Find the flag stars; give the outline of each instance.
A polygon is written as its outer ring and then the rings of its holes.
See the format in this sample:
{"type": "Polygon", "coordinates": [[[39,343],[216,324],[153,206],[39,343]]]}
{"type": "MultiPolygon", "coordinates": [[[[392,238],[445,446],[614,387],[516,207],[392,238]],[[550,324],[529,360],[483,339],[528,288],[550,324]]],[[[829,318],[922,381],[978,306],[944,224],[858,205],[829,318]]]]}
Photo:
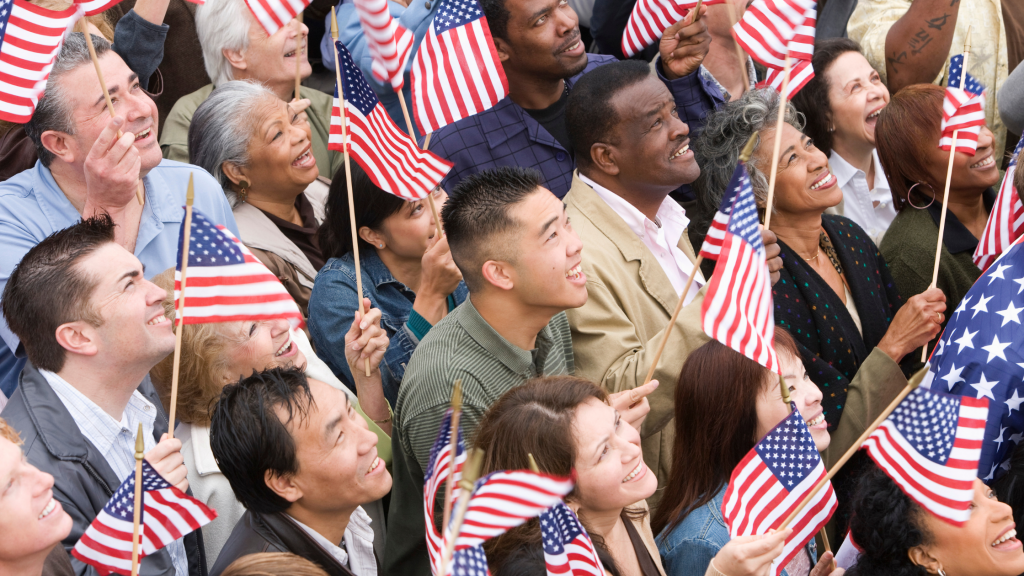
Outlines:
{"type": "Polygon", "coordinates": [[[979,312],[990,312],[987,308],[987,303],[992,300],[993,296],[985,297],[985,295],[981,295],[981,296],[977,304],[975,304],[971,309],[975,311],[971,318],[976,317],[979,312]]]}
{"type": "Polygon", "coordinates": [[[1012,265],[998,264],[996,270],[990,273],[989,277],[989,286],[993,283],[995,279],[1005,279],[1004,272],[1008,269],[1012,268],[1012,265]]]}
{"type": "Polygon", "coordinates": [[[999,358],[1006,362],[1007,360],[1004,351],[1013,342],[1000,342],[997,335],[995,335],[991,344],[982,347],[981,349],[986,351],[988,355],[986,362],[990,362],[995,358],[999,358]]]}
{"type": "Polygon", "coordinates": [[[957,351],[958,354],[962,352],[966,348],[974,348],[973,342],[973,338],[979,331],[970,332],[968,328],[965,328],[963,333],[960,338],[954,341],[954,343],[958,344],[959,348],[957,351]]]}
{"type": "Polygon", "coordinates": [[[1006,309],[996,312],[998,314],[1003,317],[1001,327],[1010,322],[1014,322],[1018,324],[1021,324],[1019,317],[1021,311],[1024,311],[1024,307],[1020,308],[1015,307],[1014,303],[1011,301],[1006,309]]]}

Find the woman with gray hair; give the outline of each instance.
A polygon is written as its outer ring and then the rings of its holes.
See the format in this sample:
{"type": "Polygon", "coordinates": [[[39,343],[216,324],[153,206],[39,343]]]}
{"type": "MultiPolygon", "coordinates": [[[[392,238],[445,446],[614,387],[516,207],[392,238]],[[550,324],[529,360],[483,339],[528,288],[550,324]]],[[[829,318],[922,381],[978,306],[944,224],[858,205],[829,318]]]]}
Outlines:
{"type": "Polygon", "coordinates": [[[219,86],[197,109],[188,132],[190,162],[207,170],[219,181],[229,199],[242,241],[281,281],[306,315],[314,280],[325,260],[319,246],[317,232],[323,218],[329,183],[318,176],[318,163],[312,152],[311,129],[305,115],[279,98],[268,88],[255,82],[231,81],[219,86]]]}
{"type": "MultiPolygon", "coordinates": [[[[777,234],[783,262],[780,279],[773,287],[775,324],[787,330],[797,341],[808,376],[823,392],[822,408],[830,431],[834,430],[848,404],[864,401],[865,389],[850,384],[856,376],[881,383],[882,394],[869,402],[887,404],[906,384],[897,364],[909,372],[919,359],[907,356],[936,335],[944,318],[945,296],[934,288],[903,302],[881,253],[864,230],[848,218],[824,213],[842,200],[842,193],[824,155],[801,130],[801,118],[788,103],[782,135],[770,229],[777,234]]],[[[747,166],[754,192],[763,207],[767,191],[780,99],[772,88],[750,91],[739,100],[726,104],[708,117],[704,130],[693,146],[702,174],[693,186],[697,196],[697,226],[706,231],[736,165],[739,152],[751,135],[757,134],[757,146],[747,166]]],[[[837,491],[846,492],[850,490],[838,476],[837,491]]],[[[844,498],[840,498],[840,524],[844,526],[843,511],[844,498]]]]}
{"type": "MultiPolygon", "coordinates": [[[[245,0],[208,0],[195,9],[195,23],[207,73],[213,82],[179,99],[163,123],[160,142],[164,158],[187,162],[189,157],[188,138],[189,126],[199,105],[208,98],[215,88],[234,80],[250,80],[262,83],[282,102],[293,102],[295,73],[297,64],[303,79],[311,75],[312,69],[307,59],[306,43],[309,28],[293,19],[272,35],[268,35],[246,6],[245,0]]],[[[341,166],[343,155],[327,149],[333,99],[332,95],[303,86],[301,90],[302,99],[292,103],[298,112],[307,113],[311,132],[312,154],[316,159],[321,176],[330,179],[341,166]]]]}

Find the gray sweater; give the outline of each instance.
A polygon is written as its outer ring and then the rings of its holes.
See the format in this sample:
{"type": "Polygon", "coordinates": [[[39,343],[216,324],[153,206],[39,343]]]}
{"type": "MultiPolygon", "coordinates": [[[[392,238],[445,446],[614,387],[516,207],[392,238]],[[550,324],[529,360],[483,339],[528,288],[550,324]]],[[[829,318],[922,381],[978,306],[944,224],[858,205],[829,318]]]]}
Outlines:
{"type": "Polygon", "coordinates": [[[1024,132],[1024,66],[1018,65],[1014,71],[1009,75],[997,94],[999,113],[1009,132],[1020,135],[1024,132]]]}

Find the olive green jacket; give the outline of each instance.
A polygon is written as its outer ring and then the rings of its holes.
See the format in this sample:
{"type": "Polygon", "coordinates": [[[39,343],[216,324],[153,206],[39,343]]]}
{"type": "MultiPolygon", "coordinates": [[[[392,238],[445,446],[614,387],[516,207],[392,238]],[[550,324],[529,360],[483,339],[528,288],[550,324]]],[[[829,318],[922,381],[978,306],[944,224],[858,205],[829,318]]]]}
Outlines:
{"type": "MultiPolygon", "coordinates": [[[[323,92],[303,86],[300,94],[311,101],[310,107],[306,110],[311,130],[312,153],[316,160],[320,176],[331,179],[343,165],[343,156],[337,152],[328,150],[328,144],[331,116],[333,105],[333,97],[323,92]]],[[[163,156],[169,159],[189,163],[188,142],[188,131],[193,115],[201,103],[205,101],[214,89],[213,84],[209,84],[179,99],[174,105],[165,121],[160,134],[160,143],[163,156]]]]}

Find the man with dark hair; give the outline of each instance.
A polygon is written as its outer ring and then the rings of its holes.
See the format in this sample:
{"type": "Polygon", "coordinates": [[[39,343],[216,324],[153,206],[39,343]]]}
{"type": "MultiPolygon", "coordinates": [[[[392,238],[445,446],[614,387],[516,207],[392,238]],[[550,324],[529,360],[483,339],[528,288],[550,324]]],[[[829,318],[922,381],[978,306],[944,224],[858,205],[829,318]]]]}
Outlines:
{"type": "MultiPolygon", "coordinates": [[[[147,374],[154,365],[173,350],[175,337],[161,306],[167,292],[144,279],[141,261],[116,242],[114,224],[105,214],[79,223],[46,238],[29,250],[11,275],[3,291],[2,310],[10,328],[21,341],[30,361],[21,374],[19,387],[1,414],[22,436],[27,461],[55,478],[53,497],[71,517],[74,525],[63,543],[69,552],[118,487],[135,470],[135,441],[141,423],[147,460],[163,477],[183,491],[189,489],[179,440],[167,438],[168,422],[147,374]]],[[[199,576],[205,572],[205,560],[198,530],[143,558],[140,567],[141,575],[199,576]]],[[[95,568],[73,559],[74,570],[79,576],[96,574],[95,568]]]]}
{"type": "MultiPolygon", "coordinates": [[[[563,203],[541,184],[541,176],[530,168],[506,167],[482,171],[463,180],[443,207],[442,214],[451,251],[470,292],[469,298],[431,329],[410,359],[396,405],[392,439],[394,483],[384,566],[387,574],[429,574],[422,511],[424,473],[444,412],[449,407],[454,381],[463,381],[461,429],[469,442],[488,407],[507,391],[533,377],[572,374],[576,368],[566,310],[582,306],[587,300],[586,278],[581,270],[582,243],[570,225],[563,203]]],[[[649,406],[641,397],[658,384],[637,391],[632,401],[624,393],[611,399],[626,421],[638,427],[649,406]]]]}
{"type": "MultiPolygon", "coordinates": [[[[0,183],[0,282],[1,289],[24,253],[51,233],[98,214],[109,214],[115,225],[115,241],[142,260],[151,276],[174,265],[189,175],[194,176],[195,208],[237,233],[232,213],[221,188],[205,171],[193,166],[163,160],[157,142],[157,110],[150,96],[141,88],[138,77],[102,37],[91,37],[118,117],[111,119],[83,34],[72,33],[66,38],[48,79],[46,90],[25,130],[35,147],[39,158],[34,167],[0,183]],[[135,198],[140,185],[144,192],[145,206],[135,198]]],[[[13,392],[25,361],[15,334],[0,321],[0,407],[13,392]]]]}
{"type": "MultiPolygon", "coordinates": [[[[578,368],[577,373],[614,393],[642,385],[690,274],[697,275],[686,294],[685,305],[655,370],[653,377],[665,384],[649,396],[651,412],[641,432],[644,461],[656,472],[661,486],[667,482],[673,448],[675,384],[688,353],[709,340],[702,330],[700,316],[704,279],[695,265],[695,255],[686,232],[689,221],[683,208],[668,196],[670,192],[697,179],[701,172],[689,147],[689,127],[678,117],[672,95],[643,62],[627,61],[608,64],[581,78],[571,94],[566,117],[570,136],[578,152],[578,175],[565,199],[568,212],[588,250],[583,266],[589,298],[585,306],[567,311],[578,368]]],[[[772,231],[762,232],[774,280],[781,266],[780,251],[772,231]]],[[[659,494],[648,501],[654,507],[659,494]]]]}
{"type": "MultiPolygon", "coordinates": [[[[455,164],[441,185],[450,191],[463,179],[482,170],[502,166],[520,166],[533,168],[541,172],[543,185],[560,198],[568,192],[572,178],[575,151],[566,131],[565,113],[568,94],[583,74],[615,60],[612,56],[588,55],[581,39],[577,16],[566,0],[482,0],[482,7],[509,84],[509,95],[490,109],[441,128],[431,140],[430,150],[455,164]]],[[[701,126],[703,116],[724,99],[709,75],[700,75],[699,69],[711,43],[704,20],[694,21],[696,13],[692,11],[687,17],[666,30],[659,44],[660,56],[654,64],[658,77],[672,93],[680,115],[696,129],[701,126]]]]}
{"type": "Polygon", "coordinates": [[[343,392],[319,380],[308,379],[299,368],[272,368],[225,387],[211,417],[210,439],[212,451],[239,502],[247,509],[233,530],[210,573],[217,576],[239,557],[260,552],[289,552],[315,562],[331,576],[372,576],[378,574],[370,518],[360,506],[382,498],[391,488],[391,477],[377,453],[377,438],[343,392]]]}

